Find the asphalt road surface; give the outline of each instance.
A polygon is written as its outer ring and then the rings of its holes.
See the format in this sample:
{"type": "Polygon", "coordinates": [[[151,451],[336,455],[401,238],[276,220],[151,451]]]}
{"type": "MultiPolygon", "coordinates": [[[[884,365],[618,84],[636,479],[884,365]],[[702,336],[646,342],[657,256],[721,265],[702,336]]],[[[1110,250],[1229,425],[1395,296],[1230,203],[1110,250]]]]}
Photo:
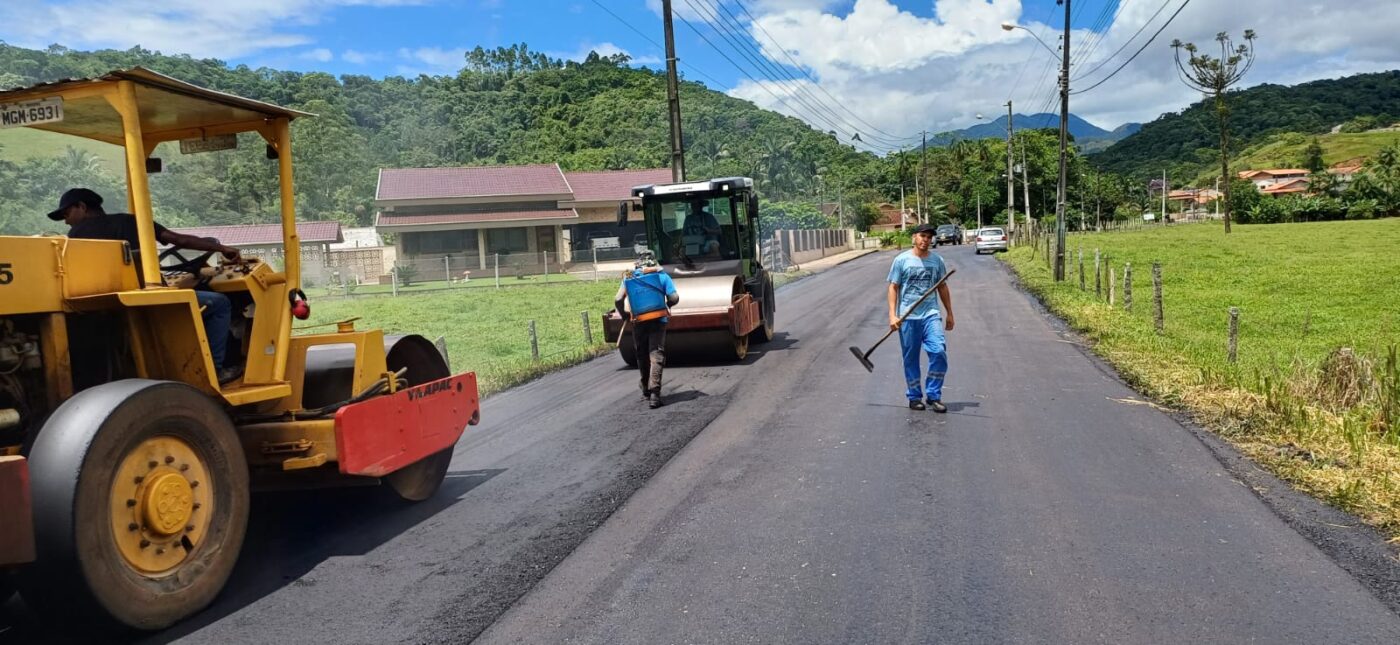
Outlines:
{"type": "MultiPolygon", "coordinates": [[[[959,272],[950,282],[958,327],[949,336],[948,415],[910,411],[905,402],[896,340],[879,347],[868,375],[846,349],[873,343],[885,329],[883,280],[893,254],[867,256],[779,291],[779,337],[739,365],[675,367],[666,373],[667,407],[646,410],[631,371],[610,355],[486,400],[482,425],[470,429],[456,449],[450,478],[436,499],[414,506],[398,505],[373,488],[255,498],[253,526],[235,577],[215,607],[147,643],[462,643],[760,643],[1400,643],[1400,621],[1374,579],[1399,579],[1393,561],[1349,574],[1333,549],[1320,548],[1235,475],[1194,432],[1126,387],[1018,290],[996,260],[964,246],[938,249],[959,272]]],[[[39,640],[51,632],[11,604],[0,615],[14,639],[39,640]]],[[[1325,514],[1312,501],[1289,498],[1294,507],[1325,514]]]]}

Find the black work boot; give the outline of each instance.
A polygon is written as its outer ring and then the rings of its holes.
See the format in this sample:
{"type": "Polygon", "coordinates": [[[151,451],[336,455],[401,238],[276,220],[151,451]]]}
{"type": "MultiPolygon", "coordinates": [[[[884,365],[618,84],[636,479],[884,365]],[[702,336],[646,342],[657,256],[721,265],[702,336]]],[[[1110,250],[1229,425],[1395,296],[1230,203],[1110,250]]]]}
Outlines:
{"type": "Polygon", "coordinates": [[[947,413],[947,406],[940,401],[942,400],[928,400],[928,407],[934,411],[938,413],[947,413]]]}
{"type": "Polygon", "coordinates": [[[920,400],[910,400],[909,403],[909,408],[912,410],[922,411],[926,409],[924,403],[920,400]]]}
{"type": "Polygon", "coordinates": [[[648,404],[651,409],[655,409],[663,406],[664,404],[661,397],[659,388],[652,391],[648,400],[648,404]]]}

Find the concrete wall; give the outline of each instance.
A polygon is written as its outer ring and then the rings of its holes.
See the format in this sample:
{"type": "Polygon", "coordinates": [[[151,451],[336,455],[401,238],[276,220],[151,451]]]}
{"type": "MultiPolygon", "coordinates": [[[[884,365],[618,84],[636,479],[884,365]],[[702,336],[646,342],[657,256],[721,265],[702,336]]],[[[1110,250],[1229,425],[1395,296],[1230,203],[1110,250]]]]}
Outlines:
{"type": "Polygon", "coordinates": [[[855,248],[856,232],[851,229],[812,229],[808,230],[776,230],[770,248],[770,255],[776,251],[778,258],[764,258],[769,265],[782,269],[794,264],[798,265],[830,255],[838,254],[855,248]]]}

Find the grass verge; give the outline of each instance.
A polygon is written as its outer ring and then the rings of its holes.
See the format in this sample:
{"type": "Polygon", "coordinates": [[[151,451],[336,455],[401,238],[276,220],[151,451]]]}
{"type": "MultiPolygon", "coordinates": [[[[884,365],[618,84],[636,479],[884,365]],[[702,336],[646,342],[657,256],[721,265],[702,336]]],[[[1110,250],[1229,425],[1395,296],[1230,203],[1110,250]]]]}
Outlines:
{"type": "Polygon", "coordinates": [[[497,392],[612,350],[602,333],[600,315],[610,309],[617,284],[612,280],[595,282],[576,281],[568,285],[521,286],[502,290],[465,288],[389,297],[371,297],[313,301],[313,315],[307,323],[299,327],[301,334],[327,330],[317,326],[359,316],[358,328],[381,328],[387,333],[417,333],[432,339],[444,336],[453,371],[475,371],[482,396],[497,392]],[[532,360],[529,331],[529,321],[536,322],[540,361],[532,360]],[[594,342],[586,343],[581,312],[587,312],[594,342]]]}
{"type": "Polygon", "coordinates": [[[1054,283],[1041,250],[1021,246],[1003,256],[1034,294],[1093,343],[1094,351],[1113,364],[1130,383],[1147,394],[1188,411],[1246,455],[1302,490],[1354,514],[1400,539],[1400,337],[1400,222],[1392,220],[1239,226],[1227,237],[1217,223],[1071,237],[1065,282],[1054,283]],[[1093,256],[1097,248],[1116,277],[1114,306],[1107,304],[1107,270],[1102,271],[1102,295],[1096,297],[1093,256]],[[1156,332],[1151,264],[1162,266],[1164,328],[1156,332]],[[1229,307],[1240,309],[1237,363],[1227,360],[1229,307]],[[1131,263],[1132,310],[1124,310],[1124,268],[1131,263]],[[1084,250],[1085,290],[1079,289],[1079,250],[1084,250]]]}

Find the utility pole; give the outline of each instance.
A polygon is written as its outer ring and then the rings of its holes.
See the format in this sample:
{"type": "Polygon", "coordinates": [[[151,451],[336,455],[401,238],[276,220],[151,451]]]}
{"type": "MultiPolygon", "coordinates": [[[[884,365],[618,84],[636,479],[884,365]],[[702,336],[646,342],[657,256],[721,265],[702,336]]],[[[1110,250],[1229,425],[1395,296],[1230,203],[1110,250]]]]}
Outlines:
{"type": "Polygon", "coordinates": [[[906,217],[905,194],[904,186],[902,183],[900,186],[901,201],[900,206],[900,231],[906,231],[906,217]]]}
{"type": "Polygon", "coordinates": [[[1028,170],[1028,163],[1026,154],[1024,140],[1021,145],[1022,161],[1022,173],[1024,204],[1027,211],[1026,213],[1027,231],[1034,231],[1031,216],[1031,205],[1029,193],[1028,170]]]}
{"type": "Polygon", "coordinates": [[[665,40],[667,71],[667,92],[671,140],[671,160],[672,180],[677,183],[685,181],[685,170],[677,71],[677,58],[675,52],[671,0],[662,0],[664,36],[665,40]]]}
{"type": "MultiPolygon", "coordinates": [[[[916,190],[920,192],[919,199],[920,208],[919,219],[920,223],[927,223],[927,199],[923,189],[926,188],[926,180],[922,188],[916,182],[916,190]]],[[[920,178],[925,180],[926,168],[927,131],[921,131],[922,138],[921,149],[920,172],[920,178]]]]}
{"type": "Polygon", "coordinates": [[[1162,189],[1162,204],[1161,206],[1162,218],[1161,222],[1164,226],[1167,222],[1167,196],[1169,188],[1167,181],[1167,173],[1165,169],[1163,170],[1162,189]]]}
{"type": "Polygon", "coordinates": [[[1062,46],[1062,63],[1060,75],[1060,91],[1061,103],[1060,126],[1059,173],[1056,210],[1057,228],[1054,270],[1054,280],[1058,282],[1065,280],[1065,265],[1066,243],[1067,160],[1068,132],[1071,7],[1071,0],[1062,0],[1065,12],[1065,22],[1062,46]]]}
{"type": "Polygon", "coordinates": [[[1006,104],[1008,112],[1007,157],[1007,205],[1009,238],[1014,244],[1016,240],[1016,233],[1014,205],[1014,167],[1012,147],[1012,140],[1014,132],[1013,123],[1012,101],[1008,100],[1006,104]]]}

